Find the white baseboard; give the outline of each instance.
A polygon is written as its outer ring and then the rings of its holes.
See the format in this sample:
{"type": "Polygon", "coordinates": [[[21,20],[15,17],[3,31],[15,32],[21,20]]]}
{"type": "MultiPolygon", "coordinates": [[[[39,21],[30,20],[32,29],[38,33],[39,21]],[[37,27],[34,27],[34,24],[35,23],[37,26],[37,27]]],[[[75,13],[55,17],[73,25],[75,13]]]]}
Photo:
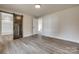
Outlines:
{"type": "Polygon", "coordinates": [[[71,40],[67,38],[64,38],[56,36],[44,35],[43,36],[51,37],[52,38],[56,38],[62,40],[68,41],[72,42],[77,43],[79,44],[79,41],[71,40]]]}
{"type": "Polygon", "coordinates": [[[26,34],[28,35],[23,35],[23,37],[28,37],[33,35],[37,35],[35,34],[26,34]]]}
{"type": "MultiPolygon", "coordinates": [[[[62,40],[73,42],[75,43],[79,43],[79,41],[73,40],[67,39],[69,38],[64,38],[56,36],[44,35],[43,33],[43,36],[51,37],[52,38],[56,38],[62,40]]],[[[27,35],[22,36],[24,37],[28,37],[31,36],[36,34],[29,34],[27,35]]]]}
{"type": "Polygon", "coordinates": [[[26,34],[28,35],[23,35],[23,37],[28,37],[34,35],[32,34],[26,34]]]}

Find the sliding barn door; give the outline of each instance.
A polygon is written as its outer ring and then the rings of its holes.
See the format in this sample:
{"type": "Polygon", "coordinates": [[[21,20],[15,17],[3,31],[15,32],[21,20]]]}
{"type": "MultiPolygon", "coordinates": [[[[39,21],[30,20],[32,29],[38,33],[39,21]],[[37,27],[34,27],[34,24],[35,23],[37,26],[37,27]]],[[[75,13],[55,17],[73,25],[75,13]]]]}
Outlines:
{"type": "Polygon", "coordinates": [[[18,39],[23,37],[23,27],[22,26],[23,16],[21,15],[14,14],[14,25],[13,23],[14,29],[13,28],[14,35],[14,39],[18,39]]]}

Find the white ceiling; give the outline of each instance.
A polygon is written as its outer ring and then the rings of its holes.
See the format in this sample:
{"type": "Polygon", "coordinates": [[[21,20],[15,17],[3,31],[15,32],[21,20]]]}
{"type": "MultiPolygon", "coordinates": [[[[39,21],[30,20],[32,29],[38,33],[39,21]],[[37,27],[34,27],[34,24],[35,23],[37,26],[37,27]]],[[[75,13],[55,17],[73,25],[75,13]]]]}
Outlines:
{"type": "Polygon", "coordinates": [[[2,8],[15,11],[22,13],[24,13],[35,16],[36,17],[42,16],[48,14],[48,13],[52,13],[63,10],[64,9],[71,8],[72,7],[79,6],[78,4],[41,4],[41,8],[39,9],[35,9],[34,4],[0,4],[0,8],[2,8]]]}

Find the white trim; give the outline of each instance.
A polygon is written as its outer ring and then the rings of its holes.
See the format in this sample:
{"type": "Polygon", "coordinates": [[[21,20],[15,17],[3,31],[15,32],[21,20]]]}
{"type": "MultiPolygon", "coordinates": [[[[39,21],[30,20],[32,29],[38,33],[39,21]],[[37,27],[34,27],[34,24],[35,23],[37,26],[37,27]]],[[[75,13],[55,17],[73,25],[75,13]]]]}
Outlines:
{"type": "Polygon", "coordinates": [[[67,38],[64,38],[56,36],[44,35],[43,33],[43,36],[51,37],[52,38],[56,38],[60,40],[63,40],[71,42],[78,43],[79,45],[79,41],[71,40],[67,38]]]}
{"type": "Polygon", "coordinates": [[[26,34],[28,35],[23,35],[23,37],[26,37],[34,35],[32,34],[26,34]]]}

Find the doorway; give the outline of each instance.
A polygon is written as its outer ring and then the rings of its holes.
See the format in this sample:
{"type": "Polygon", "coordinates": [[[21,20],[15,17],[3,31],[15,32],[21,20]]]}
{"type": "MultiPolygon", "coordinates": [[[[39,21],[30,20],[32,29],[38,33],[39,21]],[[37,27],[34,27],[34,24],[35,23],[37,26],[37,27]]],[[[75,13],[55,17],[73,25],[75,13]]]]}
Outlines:
{"type": "Polygon", "coordinates": [[[42,32],[42,18],[34,18],[33,21],[33,29],[32,27],[33,31],[33,35],[37,34],[41,34],[42,32]]]}
{"type": "Polygon", "coordinates": [[[20,15],[14,14],[14,20],[13,27],[13,31],[14,37],[12,38],[17,39],[24,37],[23,36],[23,29],[22,25],[23,19],[23,15],[20,15]]]}
{"type": "Polygon", "coordinates": [[[33,35],[38,34],[38,19],[36,18],[34,18],[32,22],[33,22],[32,26],[34,27],[32,29],[33,35]]]}

